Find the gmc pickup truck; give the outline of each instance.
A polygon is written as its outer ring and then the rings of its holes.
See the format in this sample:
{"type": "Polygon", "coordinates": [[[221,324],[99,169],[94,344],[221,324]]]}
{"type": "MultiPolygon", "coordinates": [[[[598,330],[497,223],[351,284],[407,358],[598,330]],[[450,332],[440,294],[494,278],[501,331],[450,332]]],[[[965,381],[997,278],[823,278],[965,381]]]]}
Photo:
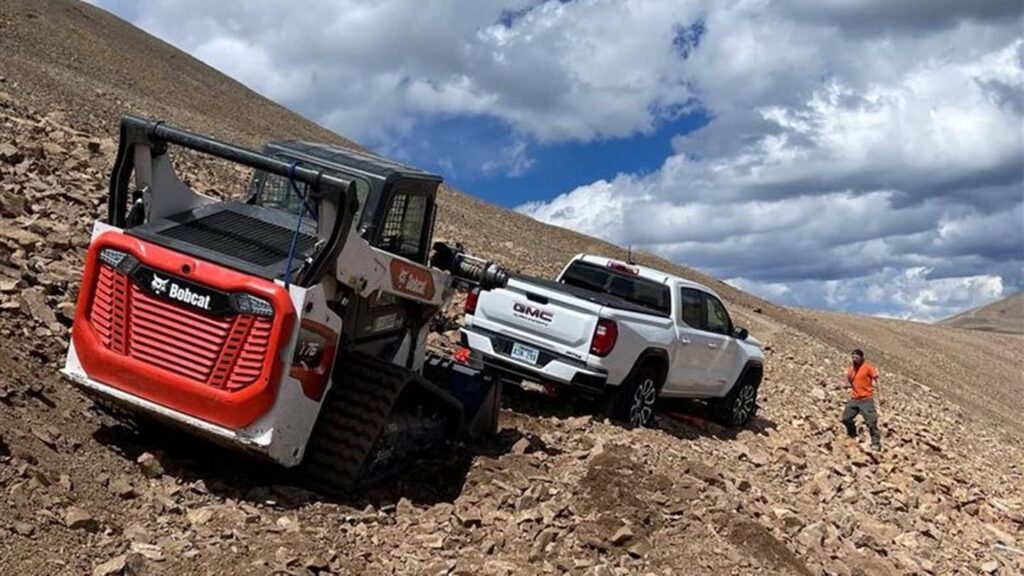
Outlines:
{"type": "Polygon", "coordinates": [[[603,399],[608,416],[632,426],[651,426],[658,398],[706,398],[713,416],[724,425],[742,426],[754,416],[763,369],[761,344],[733,322],[717,293],[702,285],[657,270],[592,255],[576,255],[554,281],[514,275],[505,288],[468,294],[462,339],[474,360],[506,381],[570,389],[587,397],[603,399]]]}

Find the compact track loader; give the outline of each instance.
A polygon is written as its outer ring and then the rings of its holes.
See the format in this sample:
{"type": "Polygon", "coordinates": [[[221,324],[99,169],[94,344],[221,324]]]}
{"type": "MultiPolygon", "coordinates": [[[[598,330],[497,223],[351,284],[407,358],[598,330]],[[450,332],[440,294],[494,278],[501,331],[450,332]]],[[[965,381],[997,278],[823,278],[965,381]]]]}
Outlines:
{"type": "Polygon", "coordinates": [[[317,490],[345,493],[404,455],[446,438],[495,432],[501,391],[499,381],[426,351],[430,323],[461,281],[484,291],[505,285],[509,275],[500,267],[443,244],[431,245],[440,177],[369,154],[326,145],[295,141],[270,143],[259,153],[129,114],[121,119],[119,148],[110,181],[107,218],[95,222],[84,269],[64,375],[113,413],[164,420],[229,446],[251,451],[286,467],[303,466],[302,474],[317,490]],[[172,145],[255,169],[245,200],[223,201],[199,195],[178,179],[167,153],[172,145]]]}

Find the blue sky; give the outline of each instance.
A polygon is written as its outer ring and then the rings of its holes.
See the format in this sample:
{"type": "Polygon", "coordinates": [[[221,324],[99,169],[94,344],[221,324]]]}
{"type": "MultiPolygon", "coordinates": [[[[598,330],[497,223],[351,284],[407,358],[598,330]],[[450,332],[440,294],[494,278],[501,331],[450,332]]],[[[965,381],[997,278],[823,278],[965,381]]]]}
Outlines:
{"type": "Polygon", "coordinates": [[[891,0],[778,0],[721,2],[706,0],[473,0],[296,0],[287,4],[265,0],[239,4],[192,0],[94,1],[293,110],[380,152],[441,173],[456,187],[540,220],[656,253],[785,304],[932,321],[1013,293],[1024,287],[1024,9],[1019,0],[934,0],[927,9],[891,0]]]}
{"type": "Polygon", "coordinates": [[[390,146],[384,146],[391,155],[409,163],[443,174],[449,184],[491,202],[511,208],[528,202],[543,201],[599,179],[610,179],[621,173],[644,174],[655,171],[672,152],[672,140],[678,136],[687,134],[705,125],[708,119],[698,111],[675,119],[660,121],[652,133],[619,138],[581,142],[553,143],[532,143],[521,150],[526,165],[516,168],[504,164],[490,169],[487,164],[500,157],[508,147],[516,145],[516,138],[509,126],[497,120],[485,117],[451,118],[424,122],[390,146]]]}

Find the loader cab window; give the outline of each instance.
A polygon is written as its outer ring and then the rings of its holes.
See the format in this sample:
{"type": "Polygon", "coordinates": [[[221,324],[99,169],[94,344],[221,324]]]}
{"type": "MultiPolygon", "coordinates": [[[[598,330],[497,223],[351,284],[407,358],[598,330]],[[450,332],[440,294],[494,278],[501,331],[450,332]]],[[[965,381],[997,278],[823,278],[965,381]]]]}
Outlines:
{"type": "MultiPolygon", "coordinates": [[[[254,176],[250,189],[251,203],[273,208],[292,214],[298,214],[300,200],[292,188],[288,178],[274,174],[263,172],[257,172],[254,176]]],[[[370,192],[370,184],[364,180],[332,170],[323,170],[327,173],[354,181],[358,205],[352,221],[359,222],[367,198],[370,192]]],[[[308,190],[307,184],[296,181],[295,186],[304,196],[308,190]]],[[[308,212],[303,218],[308,218],[308,212]]]]}
{"type": "Polygon", "coordinates": [[[382,225],[378,245],[381,249],[423,264],[426,259],[426,247],[431,204],[431,197],[425,194],[399,190],[393,195],[382,225]]]}

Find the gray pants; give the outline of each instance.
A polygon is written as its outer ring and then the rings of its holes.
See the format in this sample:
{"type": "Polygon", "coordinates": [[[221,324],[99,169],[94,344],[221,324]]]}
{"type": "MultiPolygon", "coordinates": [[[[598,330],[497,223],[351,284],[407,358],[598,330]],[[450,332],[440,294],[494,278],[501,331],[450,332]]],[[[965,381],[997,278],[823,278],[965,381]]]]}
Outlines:
{"type": "Polygon", "coordinates": [[[857,428],[854,420],[858,413],[862,414],[865,422],[868,427],[873,447],[880,447],[880,435],[877,423],[878,418],[875,404],[873,399],[857,400],[849,399],[842,414],[842,421],[846,428],[848,436],[852,438],[857,438],[857,428]]]}

